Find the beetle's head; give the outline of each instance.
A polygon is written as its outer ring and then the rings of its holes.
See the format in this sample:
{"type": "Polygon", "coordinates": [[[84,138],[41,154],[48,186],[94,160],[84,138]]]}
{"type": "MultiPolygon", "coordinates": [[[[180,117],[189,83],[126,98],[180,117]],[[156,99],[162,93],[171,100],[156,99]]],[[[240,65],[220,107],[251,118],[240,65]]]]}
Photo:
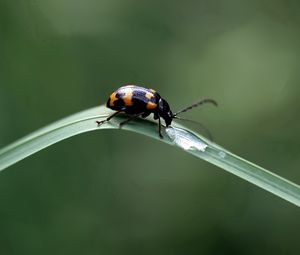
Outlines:
{"type": "Polygon", "coordinates": [[[163,118],[166,124],[166,126],[169,126],[171,124],[173,117],[173,115],[171,111],[168,103],[162,98],[160,98],[158,104],[158,110],[159,116],[163,118]]]}

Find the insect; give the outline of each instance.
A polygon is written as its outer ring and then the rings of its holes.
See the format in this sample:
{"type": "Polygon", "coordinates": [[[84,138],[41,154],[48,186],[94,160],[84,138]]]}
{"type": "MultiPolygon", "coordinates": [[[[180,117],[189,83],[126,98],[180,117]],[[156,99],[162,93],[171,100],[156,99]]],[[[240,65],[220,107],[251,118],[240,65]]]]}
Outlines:
{"type": "Polygon", "coordinates": [[[123,112],[129,116],[127,119],[119,124],[120,128],[125,124],[139,117],[144,118],[148,116],[152,113],[154,114],[154,120],[158,119],[158,132],[160,137],[163,138],[161,131],[161,118],[163,119],[167,127],[171,125],[173,119],[185,120],[200,124],[200,123],[191,120],[185,119],[178,117],[178,115],[189,110],[193,108],[201,105],[205,103],[211,103],[217,107],[217,103],[214,99],[205,98],[173,114],[166,100],[161,97],[155,90],[147,88],[134,85],[126,85],[119,88],[111,94],[106,104],[107,107],[111,109],[116,111],[105,120],[101,121],[96,121],[99,126],[108,121],[120,113],[123,112]]]}

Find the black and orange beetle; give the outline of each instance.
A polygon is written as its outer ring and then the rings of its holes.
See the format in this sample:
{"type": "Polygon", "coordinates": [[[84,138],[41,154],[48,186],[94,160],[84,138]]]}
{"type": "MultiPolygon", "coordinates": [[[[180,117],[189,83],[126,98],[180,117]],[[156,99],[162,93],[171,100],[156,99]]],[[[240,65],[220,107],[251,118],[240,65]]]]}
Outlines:
{"type": "Polygon", "coordinates": [[[173,114],[166,100],[163,99],[155,90],[134,85],[126,85],[119,88],[111,94],[106,104],[107,107],[111,109],[116,111],[105,120],[101,121],[96,121],[98,124],[98,126],[108,121],[119,113],[123,112],[129,116],[129,118],[119,124],[120,128],[125,124],[139,117],[144,118],[148,116],[152,113],[154,114],[154,119],[158,119],[158,132],[160,137],[162,138],[161,129],[161,118],[163,118],[167,127],[171,124],[174,118],[182,120],[188,120],[177,117],[177,115],[181,113],[189,110],[205,103],[211,103],[217,106],[216,100],[205,98],[173,114]]]}

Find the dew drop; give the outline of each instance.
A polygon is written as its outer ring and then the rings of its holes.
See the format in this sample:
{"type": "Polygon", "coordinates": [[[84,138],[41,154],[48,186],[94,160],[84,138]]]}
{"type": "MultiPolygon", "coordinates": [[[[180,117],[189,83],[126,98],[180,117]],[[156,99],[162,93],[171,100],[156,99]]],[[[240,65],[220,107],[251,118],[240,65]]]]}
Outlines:
{"type": "Polygon", "coordinates": [[[193,134],[183,129],[171,127],[167,128],[166,127],[166,132],[169,137],[172,141],[173,143],[182,148],[185,150],[198,150],[204,152],[208,145],[202,140],[193,134]]]}

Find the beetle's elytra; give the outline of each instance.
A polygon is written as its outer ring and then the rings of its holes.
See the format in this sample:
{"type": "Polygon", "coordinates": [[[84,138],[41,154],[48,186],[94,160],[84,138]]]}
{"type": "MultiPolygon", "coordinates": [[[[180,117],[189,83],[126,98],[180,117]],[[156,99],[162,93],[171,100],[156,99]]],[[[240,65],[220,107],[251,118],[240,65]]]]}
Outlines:
{"type": "Polygon", "coordinates": [[[140,117],[144,118],[148,116],[152,113],[154,114],[154,119],[158,119],[158,132],[160,137],[162,138],[161,129],[161,118],[164,119],[165,123],[167,127],[171,124],[174,118],[181,119],[176,116],[180,113],[187,111],[204,103],[208,102],[217,105],[215,100],[206,98],[173,114],[166,100],[163,99],[155,90],[147,88],[134,85],[127,85],[119,88],[111,94],[106,104],[107,107],[111,109],[117,111],[109,116],[106,120],[102,121],[97,121],[98,126],[108,121],[119,113],[123,112],[129,116],[129,118],[119,124],[120,127],[132,120],[140,117]]]}

